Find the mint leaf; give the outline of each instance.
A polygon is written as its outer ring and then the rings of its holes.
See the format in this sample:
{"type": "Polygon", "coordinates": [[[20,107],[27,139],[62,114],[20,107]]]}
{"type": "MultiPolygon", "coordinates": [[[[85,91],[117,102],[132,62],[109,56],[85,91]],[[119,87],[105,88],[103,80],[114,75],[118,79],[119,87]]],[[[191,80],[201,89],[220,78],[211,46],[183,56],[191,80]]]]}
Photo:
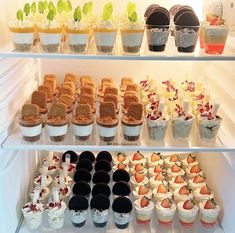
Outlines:
{"type": "Polygon", "coordinates": [[[78,22],[77,21],[79,22],[82,18],[82,15],[80,6],[77,6],[74,11],[74,21],[78,22]]]}
{"type": "Polygon", "coordinates": [[[49,5],[47,1],[48,0],[45,0],[43,3],[44,7],[44,11],[46,11],[48,9],[49,5]]]}
{"type": "Polygon", "coordinates": [[[30,12],[30,4],[28,3],[26,3],[23,10],[25,11],[23,12],[27,15],[25,16],[28,16],[30,12]]]}
{"type": "Polygon", "coordinates": [[[34,1],[31,5],[31,11],[34,15],[36,12],[36,3],[34,1]]]}
{"type": "Polygon", "coordinates": [[[87,15],[92,12],[93,6],[93,2],[91,1],[86,3],[83,5],[83,7],[82,11],[84,15],[87,15]]]}
{"type": "Polygon", "coordinates": [[[65,12],[69,12],[72,11],[72,4],[70,0],[65,0],[63,3],[63,7],[65,12]]]}
{"type": "Polygon", "coordinates": [[[40,14],[43,14],[44,12],[44,5],[43,1],[39,1],[38,4],[38,10],[40,14]]]}
{"type": "Polygon", "coordinates": [[[16,16],[17,20],[22,21],[23,21],[23,11],[20,9],[19,9],[16,14],[16,16]]]}
{"type": "Polygon", "coordinates": [[[135,13],[136,9],[136,4],[131,2],[128,2],[127,6],[128,18],[130,14],[131,15],[132,15],[134,11],[135,13]]]}
{"type": "Polygon", "coordinates": [[[129,21],[132,23],[136,22],[137,20],[137,12],[136,11],[131,14],[133,15],[128,16],[129,21]]]}
{"type": "Polygon", "coordinates": [[[54,17],[55,17],[55,13],[53,9],[51,10],[50,10],[47,16],[47,18],[49,21],[53,21],[54,17]]]}
{"type": "Polygon", "coordinates": [[[63,6],[63,0],[58,0],[57,5],[57,11],[60,13],[62,13],[64,9],[63,6]]]}
{"type": "MultiPolygon", "coordinates": [[[[50,1],[48,6],[49,12],[52,11],[53,11],[55,17],[57,10],[56,12],[56,7],[54,5],[52,1],[50,1]]],[[[54,18],[54,17],[53,16],[53,18],[54,18]]]]}
{"type": "Polygon", "coordinates": [[[113,6],[111,2],[110,2],[106,4],[105,5],[103,9],[103,15],[102,17],[104,21],[106,21],[110,20],[113,12],[113,6]]]}

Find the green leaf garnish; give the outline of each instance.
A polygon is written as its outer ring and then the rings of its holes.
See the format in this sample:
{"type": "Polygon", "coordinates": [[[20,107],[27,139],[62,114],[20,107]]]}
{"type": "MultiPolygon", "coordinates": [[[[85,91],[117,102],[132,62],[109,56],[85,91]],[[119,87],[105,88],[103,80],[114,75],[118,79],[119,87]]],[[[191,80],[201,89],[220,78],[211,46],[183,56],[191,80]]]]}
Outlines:
{"type": "Polygon", "coordinates": [[[65,12],[69,12],[72,11],[72,4],[70,0],[65,0],[63,3],[63,8],[65,12]]]}
{"type": "Polygon", "coordinates": [[[44,6],[44,10],[46,10],[49,6],[47,0],[44,0],[43,4],[44,6]]]}
{"type": "Polygon", "coordinates": [[[106,21],[110,20],[113,12],[113,6],[111,2],[110,2],[106,4],[105,5],[103,9],[103,13],[102,17],[104,21],[106,21]]]}
{"type": "Polygon", "coordinates": [[[26,3],[23,10],[27,17],[29,15],[30,11],[30,4],[28,3],[26,3]]]}
{"type": "Polygon", "coordinates": [[[133,23],[137,21],[137,12],[133,12],[132,15],[131,14],[128,18],[131,23],[133,23]]]}
{"type": "Polygon", "coordinates": [[[64,8],[63,4],[63,0],[58,0],[57,5],[57,11],[60,13],[62,13],[64,9],[63,6],[64,8]]]}
{"type": "Polygon", "coordinates": [[[33,2],[31,5],[31,11],[34,15],[36,12],[36,2],[33,2]]]}
{"type": "Polygon", "coordinates": [[[133,23],[137,21],[137,15],[136,8],[136,4],[131,2],[128,2],[127,7],[128,18],[131,23],[133,23]]]}
{"type": "MultiPolygon", "coordinates": [[[[57,12],[56,9],[56,7],[55,7],[53,2],[51,1],[50,1],[48,6],[49,12],[52,11],[53,11],[54,15],[55,16],[57,12]]],[[[53,18],[54,18],[54,17],[53,16],[53,18]]]]}
{"type": "Polygon", "coordinates": [[[23,21],[23,11],[20,9],[19,9],[16,14],[16,16],[17,20],[22,21],[23,21]]]}
{"type": "Polygon", "coordinates": [[[53,21],[53,20],[55,16],[55,11],[54,10],[50,10],[47,16],[47,18],[49,21],[53,21]]]}
{"type": "Polygon", "coordinates": [[[40,14],[43,14],[44,12],[44,5],[43,1],[39,1],[38,4],[38,10],[40,14]]]}
{"type": "Polygon", "coordinates": [[[77,21],[79,22],[82,18],[82,15],[80,6],[77,6],[74,11],[74,21],[78,22],[77,21]]]}
{"type": "Polygon", "coordinates": [[[86,3],[83,5],[83,7],[82,11],[84,15],[87,15],[92,12],[93,6],[93,2],[91,1],[86,3]]]}

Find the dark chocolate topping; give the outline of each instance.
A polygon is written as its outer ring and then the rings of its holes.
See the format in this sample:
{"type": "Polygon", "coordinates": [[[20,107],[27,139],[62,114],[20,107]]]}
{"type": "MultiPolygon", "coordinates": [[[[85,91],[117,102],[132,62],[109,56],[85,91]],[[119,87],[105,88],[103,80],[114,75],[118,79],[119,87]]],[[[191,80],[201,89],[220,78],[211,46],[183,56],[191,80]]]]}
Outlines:
{"type": "Polygon", "coordinates": [[[93,197],[92,198],[90,202],[90,207],[91,209],[95,209],[100,210],[100,211],[109,209],[110,205],[110,201],[108,196],[107,198],[107,196],[102,194],[99,194],[93,197]]]}
{"type": "Polygon", "coordinates": [[[163,9],[159,7],[157,9],[151,12],[151,14],[147,17],[146,22],[147,25],[157,26],[162,25],[168,25],[170,24],[170,20],[169,13],[164,7],[163,9]]]}
{"type": "Polygon", "coordinates": [[[194,12],[192,8],[188,6],[184,6],[180,7],[180,8],[176,13],[174,16],[173,20],[175,23],[177,19],[182,13],[187,12],[194,12]]]}
{"type": "Polygon", "coordinates": [[[90,173],[91,172],[93,168],[92,163],[91,164],[90,160],[86,159],[82,159],[84,160],[79,161],[76,166],[76,170],[83,168],[87,169],[90,173]]]}
{"type": "Polygon", "coordinates": [[[105,160],[98,160],[100,161],[96,162],[95,167],[95,171],[103,170],[107,172],[110,172],[112,168],[110,162],[109,162],[105,160]]]}
{"type": "Polygon", "coordinates": [[[185,12],[178,16],[178,18],[176,20],[175,25],[184,26],[199,26],[200,24],[200,23],[197,16],[196,17],[195,13],[191,12],[185,12]]]}
{"type": "Polygon", "coordinates": [[[113,173],[113,180],[114,182],[123,181],[129,182],[130,181],[130,177],[129,173],[125,170],[121,169],[117,170],[113,173]]]}
{"type": "Polygon", "coordinates": [[[87,196],[91,193],[91,189],[89,184],[87,182],[81,181],[79,182],[78,182],[75,184],[74,185],[72,190],[75,195],[87,196]]]}
{"type": "Polygon", "coordinates": [[[80,161],[84,159],[90,160],[92,163],[95,161],[95,157],[93,153],[89,151],[85,151],[81,153],[79,157],[79,161],[80,161]]]}
{"type": "Polygon", "coordinates": [[[87,198],[83,196],[75,195],[77,196],[73,196],[69,201],[69,205],[68,203],[69,210],[76,210],[74,211],[87,210],[89,206],[89,204],[87,198]]]}
{"type": "Polygon", "coordinates": [[[96,161],[103,160],[105,160],[109,162],[112,162],[112,155],[107,151],[103,151],[99,152],[96,158],[96,161]]]}
{"type": "Polygon", "coordinates": [[[131,212],[132,208],[132,204],[130,200],[128,199],[130,198],[123,197],[119,197],[117,198],[113,201],[112,208],[114,212],[121,213],[127,213],[131,212]]]}
{"type": "Polygon", "coordinates": [[[114,195],[121,196],[127,196],[131,193],[131,189],[128,183],[124,181],[118,181],[120,182],[116,182],[113,186],[112,192],[114,195]]]}
{"type": "Polygon", "coordinates": [[[107,172],[100,170],[102,171],[98,171],[94,173],[92,180],[94,184],[100,183],[104,183],[108,184],[110,181],[110,176],[107,172]]]}
{"type": "Polygon", "coordinates": [[[82,169],[79,169],[75,172],[74,177],[74,182],[76,183],[80,181],[90,182],[92,177],[91,176],[90,172],[86,169],[84,168],[80,168],[82,169]]]}
{"type": "Polygon", "coordinates": [[[101,194],[106,195],[108,197],[110,196],[111,192],[110,188],[107,184],[103,183],[99,183],[95,185],[94,185],[92,189],[92,196],[97,196],[95,195],[101,194]]]}
{"type": "Polygon", "coordinates": [[[78,154],[77,156],[76,152],[70,150],[65,152],[64,153],[62,156],[62,161],[65,162],[65,158],[67,157],[65,157],[68,153],[70,156],[70,163],[76,163],[78,160],[78,154]]]}

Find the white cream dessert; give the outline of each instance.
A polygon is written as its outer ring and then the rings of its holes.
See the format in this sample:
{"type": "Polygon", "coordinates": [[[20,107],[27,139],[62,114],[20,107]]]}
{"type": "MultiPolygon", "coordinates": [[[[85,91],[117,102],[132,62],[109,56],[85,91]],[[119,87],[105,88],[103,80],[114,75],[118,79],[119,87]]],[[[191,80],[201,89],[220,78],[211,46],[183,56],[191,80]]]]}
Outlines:
{"type": "Polygon", "coordinates": [[[149,180],[150,185],[151,189],[157,188],[156,187],[160,184],[168,185],[167,184],[167,183],[165,175],[162,173],[158,173],[155,177],[151,177],[149,180]]]}
{"type": "Polygon", "coordinates": [[[153,152],[149,158],[148,157],[147,162],[148,168],[155,167],[157,165],[158,165],[162,166],[164,162],[164,160],[162,158],[161,153],[157,153],[153,152]]]}
{"type": "MultiPolygon", "coordinates": [[[[39,190],[40,190],[39,195],[38,201],[42,203],[42,204],[46,204],[48,201],[48,199],[50,195],[50,189],[47,187],[40,187],[39,190]]],[[[35,192],[35,190],[38,190],[38,187],[34,188],[32,192],[30,194],[31,199],[33,199],[35,192]]]]}
{"type": "MultiPolygon", "coordinates": [[[[64,179],[66,187],[67,186],[71,186],[73,183],[73,179],[69,176],[65,176],[64,179]]],[[[59,175],[55,177],[54,181],[54,185],[58,187],[59,185],[60,187],[60,176],[59,175]]]]}
{"type": "Polygon", "coordinates": [[[156,209],[157,217],[160,224],[171,224],[174,219],[174,218],[176,211],[176,206],[174,202],[170,199],[166,198],[168,199],[164,199],[160,202],[156,203],[155,207],[156,209]]]}
{"type": "Polygon", "coordinates": [[[206,186],[206,180],[203,176],[199,175],[196,175],[196,176],[192,178],[189,180],[188,179],[188,183],[190,187],[193,191],[197,189],[198,188],[202,188],[200,187],[206,186]]]}
{"type": "Polygon", "coordinates": [[[142,197],[134,201],[134,206],[135,210],[136,218],[137,223],[144,224],[150,223],[153,212],[154,207],[154,203],[151,201],[146,197],[142,197]]]}
{"type": "Polygon", "coordinates": [[[137,164],[142,164],[143,166],[145,165],[147,160],[146,159],[143,154],[142,154],[138,151],[134,153],[131,160],[130,159],[130,163],[131,167],[135,166],[137,164]]]}
{"type": "Polygon", "coordinates": [[[181,223],[187,225],[192,225],[194,222],[197,216],[198,212],[198,208],[194,203],[194,202],[190,200],[186,200],[186,201],[179,202],[177,205],[178,211],[178,216],[181,223]]]}
{"type": "Polygon", "coordinates": [[[214,200],[215,199],[208,199],[210,200],[206,200],[200,203],[199,202],[199,207],[200,219],[203,224],[208,225],[214,225],[216,222],[220,211],[220,207],[219,206],[214,200]]]}
{"type": "Polygon", "coordinates": [[[214,194],[213,193],[207,186],[202,186],[204,187],[198,188],[196,190],[195,189],[193,193],[194,195],[195,201],[198,203],[202,202],[206,200],[212,199],[214,198],[214,194]]]}
{"type": "Polygon", "coordinates": [[[54,152],[50,151],[48,156],[47,158],[43,160],[43,164],[46,160],[48,163],[48,165],[54,166],[58,167],[60,163],[60,157],[54,154],[54,152]]]}
{"type": "Polygon", "coordinates": [[[150,188],[149,189],[147,185],[143,185],[136,187],[133,191],[133,196],[136,200],[137,199],[145,196],[146,197],[151,200],[152,198],[152,190],[150,188]]]}
{"type": "Polygon", "coordinates": [[[51,176],[47,175],[41,175],[41,174],[37,176],[34,178],[34,185],[36,186],[40,186],[42,182],[42,178],[43,180],[44,178],[41,177],[44,176],[45,176],[45,185],[47,187],[51,184],[52,180],[51,176]]]}
{"type": "Polygon", "coordinates": [[[177,177],[173,177],[169,180],[169,184],[172,191],[176,191],[175,190],[180,188],[184,186],[187,186],[187,183],[185,179],[181,176],[175,176],[177,177]]]}
{"type": "Polygon", "coordinates": [[[63,165],[59,166],[59,170],[62,172],[64,168],[63,167],[63,166],[67,166],[68,167],[67,170],[67,174],[70,175],[74,174],[74,173],[76,169],[76,164],[69,163],[71,164],[67,165],[66,164],[65,162],[63,165]]]}
{"type": "MultiPolygon", "coordinates": [[[[51,165],[47,164],[46,169],[47,174],[51,176],[53,176],[57,171],[57,166],[53,165],[51,165]]],[[[44,165],[39,168],[39,172],[42,173],[44,168],[44,165]]]]}
{"type": "Polygon", "coordinates": [[[182,165],[182,166],[184,169],[189,168],[195,165],[198,165],[199,164],[195,157],[193,156],[191,155],[193,154],[189,154],[188,156],[181,161],[182,165]]]}
{"type": "Polygon", "coordinates": [[[179,166],[177,164],[173,164],[170,168],[167,169],[167,173],[168,177],[172,178],[173,177],[180,176],[178,175],[183,176],[185,175],[185,171],[179,166]]]}
{"type": "Polygon", "coordinates": [[[203,176],[203,174],[204,174],[202,170],[198,165],[195,165],[190,168],[186,168],[186,174],[187,178],[190,178],[188,179],[195,177],[196,175],[200,175],[203,176]]]}
{"type": "Polygon", "coordinates": [[[63,188],[62,186],[58,188],[58,189],[60,200],[65,201],[63,202],[67,203],[71,193],[71,189],[70,187],[65,185],[63,188]]]}
{"type": "Polygon", "coordinates": [[[183,186],[175,190],[173,194],[174,196],[174,201],[177,203],[184,201],[189,200],[193,198],[193,195],[190,189],[186,186],[183,186]]]}
{"type": "Polygon", "coordinates": [[[168,188],[167,186],[163,184],[159,184],[156,188],[153,189],[153,197],[155,201],[156,202],[160,202],[165,199],[168,198],[168,199],[172,199],[173,194],[172,193],[168,188]]]}
{"type": "Polygon", "coordinates": [[[135,175],[130,178],[130,181],[133,188],[135,188],[142,185],[145,185],[149,183],[149,179],[141,172],[136,172],[135,175]]]}

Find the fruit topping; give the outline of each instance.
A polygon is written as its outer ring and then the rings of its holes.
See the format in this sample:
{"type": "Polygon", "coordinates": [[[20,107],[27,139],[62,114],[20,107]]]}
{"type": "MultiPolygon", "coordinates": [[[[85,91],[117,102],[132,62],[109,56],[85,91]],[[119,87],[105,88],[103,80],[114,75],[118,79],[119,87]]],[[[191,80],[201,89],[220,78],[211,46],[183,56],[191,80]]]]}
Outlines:
{"type": "Polygon", "coordinates": [[[163,208],[171,208],[172,203],[170,199],[166,198],[167,199],[162,200],[161,205],[163,208]]]}
{"type": "Polygon", "coordinates": [[[161,180],[161,181],[165,180],[165,175],[164,177],[163,173],[158,173],[155,177],[154,179],[157,180],[161,180]]]}
{"type": "Polygon", "coordinates": [[[200,190],[200,194],[205,195],[210,195],[211,194],[211,190],[206,186],[203,186],[200,190]]]}
{"type": "Polygon", "coordinates": [[[173,164],[171,168],[171,171],[175,173],[180,172],[181,171],[181,167],[176,164],[173,164]]]}
{"type": "Polygon", "coordinates": [[[195,165],[191,167],[190,172],[191,173],[200,173],[201,171],[201,170],[198,165],[195,165]]]}
{"type": "Polygon", "coordinates": [[[149,188],[144,185],[142,185],[139,187],[138,194],[140,195],[144,195],[148,193],[149,192],[149,188]]]}
{"type": "Polygon", "coordinates": [[[214,199],[210,199],[212,200],[207,200],[205,204],[204,209],[215,209],[216,205],[216,203],[214,199]]]}
{"type": "Polygon", "coordinates": [[[183,177],[179,175],[177,176],[176,177],[174,182],[178,184],[181,184],[185,182],[186,181],[182,178],[183,177]]]}
{"type": "Polygon", "coordinates": [[[140,206],[143,208],[148,206],[149,204],[149,199],[148,198],[144,196],[144,197],[141,198],[140,202],[140,206]]]}
{"type": "Polygon", "coordinates": [[[122,163],[120,163],[117,165],[117,169],[121,169],[125,170],[126,169],[126,165],[122,163]]]}
{"type": "Polygon", "coordinates": [[[204,177],[200,175],[196,175],[193,180],[194,183],[202,183],[206,180],[205,179],[204,177]]]}
{"type": "Polygon", "coordinates": [[[136,172],[143,171],[144,170],[144,166],[141,164],[136,164],[134,168],[134,169],[136,172]]]}
{"type": "Polygon", "coordinates": [[[156,165],[154,168],[154,173],[156,173],[163,172],[163,168],[159,165],[156,165]]]}
{"type": "Polygon", "coordinates": [[[171,156],[170,159],[171,162],[178,162],[179,160],[177,156],[177,154],[176,156],[175,154],[171,156]]]}
{"type": "Polygon", "coordinates": [[[140,172],[136,172],[135,175],[135,179],[137,183],[140,183],[144,180],[145,176],[144,174],[140,172]]]}
{"type": "Polygon", "coordinates": [[[145,157],[138,151],[137,151],[133,156],[132,160],[134,160],[132,161],[140,160],[145,157]]]}
{"type": "Polygon", "coordinates": [[[126,155],[122,153],[118,153],[117,158],[117,160],[121,163],[125,161],[126,157],[126,155]]]}
{"type": "Polygon", "coordinates": [[[160,153],[152,153],[151,158],[151,162],[155,162],[161,160],[162,159],[160,153]]]}
{"type": "Polygon", "coordinates": [[[166,194],[168,191],[167,187],[163,184],[161,184],[158,186],[157,193],[159,193],[166,194]]]}
{"type": "Polygon", "coordinates": [[[179,189],[179,194],[182,195],[189,195],[190,194],[190,190],[186,187],[188,186],[184,186],[179,189]]]}
{"type": "Polygon", "coordinates": [[[196,161],[195,157],[194,157],[190,154],[187,158],[187,163],[190,164],[195,162],[196,161]]]}
{"type": "Polygon", "coordinates": [[[183,205],[183,208],[187,210],[190,210],[194,208],[194,204],[192,200],[186,200],[183,205]]]}

